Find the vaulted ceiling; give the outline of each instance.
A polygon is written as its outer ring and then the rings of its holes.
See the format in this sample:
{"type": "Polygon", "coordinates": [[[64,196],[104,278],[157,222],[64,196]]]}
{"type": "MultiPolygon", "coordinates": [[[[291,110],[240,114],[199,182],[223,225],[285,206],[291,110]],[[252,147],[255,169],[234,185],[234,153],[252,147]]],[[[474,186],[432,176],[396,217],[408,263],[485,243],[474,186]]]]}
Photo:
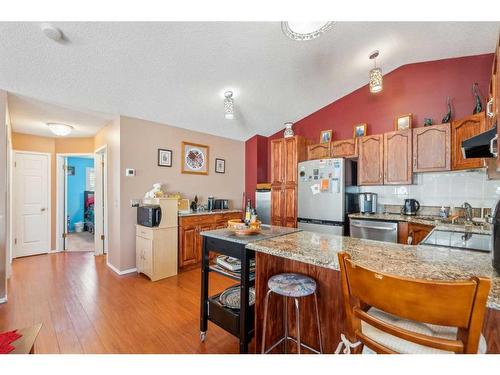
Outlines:
{"type": "MultiPolygon", "coordinates": [[[[90,116],[103,112],[107,115],[96,115],[97,122],[119,114],[237,139],[244,140],[256,134],[269,135],[282,128],[284,122],[298,120],[367,83],[368,70],[373,66],[367,56],[375,49],[381,50],[378,64],[385,73],[409,63],[493,52],[500,23],[472,22],[437,22],[431,23],[409,22],[337,22],[333,29],[318,39],[306,42],[294,42],[282,34],[279,22],[230,22],[94,23],[62,22],[53,24],[64,32],[64,42],[55,42],[42,35],[39,23],[0,23],[0,87],[16,95],[25,105],[12,105],[14,129],[23,127],[40,114],[30,106],[31,100],[47,102],[50,106],[77,109],[90,116]],[[224,120],[223,92],[228,89],[235,91],[235,120],[224,120]],[[27,115],[16,113],[23,110],[27,115]]],[[[85,134],[95,132],[99,125],[85,134]]]]}

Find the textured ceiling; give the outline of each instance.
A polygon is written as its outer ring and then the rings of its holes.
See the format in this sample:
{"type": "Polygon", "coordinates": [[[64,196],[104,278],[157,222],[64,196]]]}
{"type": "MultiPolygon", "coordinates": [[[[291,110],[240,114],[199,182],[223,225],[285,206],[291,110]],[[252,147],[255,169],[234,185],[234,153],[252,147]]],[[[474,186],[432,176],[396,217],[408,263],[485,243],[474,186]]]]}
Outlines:
{"type": "Polygon", "coordinates": [[[70,137],[86,137],[95,135],[98,131],[112,120],[113,116],[104,114],[78,110],[46,103],[35,99],[13,94],[9,94],[8,99],[10,118],[12,122],[13,131],[23,133],[45,136],[54,136],[46,124],[51,122],[68,124],[74,127],[70,137]]]}
{"type": "MultiPolygon", "coordinates": [[[[18,23],[0,23],[0,87],[13,93],[64,106],[113,115],[121,114],[237,139],[244,140],[256,134],[269,135],[282,128],[284,122],[298,120],[365,84],[371,64],[367,55],[376,48],[381,51],[378,63],[385,73],[408,63],[493,52],[500,23],[469,22],[401,23],[375,22],[340,22],[330,31],[318,39],[307,42],[293,42],[282,34],[279,22],[243,22],[83,23],[53,23],[62,29],[66,38],[62,43],[52,42],[41,33],[39,23],[18,23]],[[231,88],[235,93],[236,119],[225,121],[223,113],[223,91],[231,88]]],[[[12,114],[17,117],[15,105],[12,114]]]]}

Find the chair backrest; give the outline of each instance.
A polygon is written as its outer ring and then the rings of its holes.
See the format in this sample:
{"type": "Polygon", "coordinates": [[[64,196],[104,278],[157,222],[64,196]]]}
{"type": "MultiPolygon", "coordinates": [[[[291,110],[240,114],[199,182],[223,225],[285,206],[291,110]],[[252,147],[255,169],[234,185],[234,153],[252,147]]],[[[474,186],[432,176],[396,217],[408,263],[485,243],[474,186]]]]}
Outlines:
{"type": "Polygon", "coordinates": [[[380,273],[355,264],[347,253],[343,252],[338,255],[342,276],[342,288],[347,318],[349,340],[359,340],[373,350],[380,353],[394,353],[394,351],[370,339],[361,332],[361,320],[386,333],[417,344],[437,349],[459,353],[477,353],[490,285],[490,280],[486,278],[476,277],[461,281],[434,281],[404,278],[380,273]],[[439,338],[406,330],[370,315],[366,312],[371,306],[401,318],[418,322],[458,328],[456,340],[439,338]]]}

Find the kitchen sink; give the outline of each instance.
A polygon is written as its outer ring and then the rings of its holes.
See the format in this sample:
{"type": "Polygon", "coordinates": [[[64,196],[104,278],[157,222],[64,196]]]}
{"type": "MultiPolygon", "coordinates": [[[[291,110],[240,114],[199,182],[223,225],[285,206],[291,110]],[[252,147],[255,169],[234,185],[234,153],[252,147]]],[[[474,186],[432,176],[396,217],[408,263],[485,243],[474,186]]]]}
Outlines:
{"type": "Polygon", "coordinates": [[[485,252],[491,252],[491,236],[486,234],[482,234],[466,232],[461,232],[441,230],[434,230],[419,244],[426,245],[448,247],[467,250],[471,250],[485,252]]]}

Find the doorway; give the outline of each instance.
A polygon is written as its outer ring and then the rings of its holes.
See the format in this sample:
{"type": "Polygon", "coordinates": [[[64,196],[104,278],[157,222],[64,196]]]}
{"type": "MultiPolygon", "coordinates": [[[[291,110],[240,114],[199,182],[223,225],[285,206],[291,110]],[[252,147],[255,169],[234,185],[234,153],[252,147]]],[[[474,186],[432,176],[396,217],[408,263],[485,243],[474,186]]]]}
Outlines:
{"type": "Polygon", "coordinates": [[[78,251],[94,251],[95,219],[94,209],[95,203],[95,175],[94,158],[93,154],[57,154],[57,162],[58,172],[57,179],[58,187],[57,191],[58,201],[57,233],[58,243],[57,250],[73,252],[78,251]]]}
{"type": "Polygon", "coordinates": [[[50,165],[51,155],[46,153],[14,151],[13,196],[13,231],[14,235],[13,248],[13,258],[48,253],[50,249],[51,233],[51,219],[50,178],[51,174],[50,165]]]}
{"type": "Polygon", "coordinates": [[[108,161],[107,144],[99,148],[94,151],[95,171],[95,234],[94,238],[95,246],[95,255],[102,255],[108,253],[108,171],[108,161]]]}

